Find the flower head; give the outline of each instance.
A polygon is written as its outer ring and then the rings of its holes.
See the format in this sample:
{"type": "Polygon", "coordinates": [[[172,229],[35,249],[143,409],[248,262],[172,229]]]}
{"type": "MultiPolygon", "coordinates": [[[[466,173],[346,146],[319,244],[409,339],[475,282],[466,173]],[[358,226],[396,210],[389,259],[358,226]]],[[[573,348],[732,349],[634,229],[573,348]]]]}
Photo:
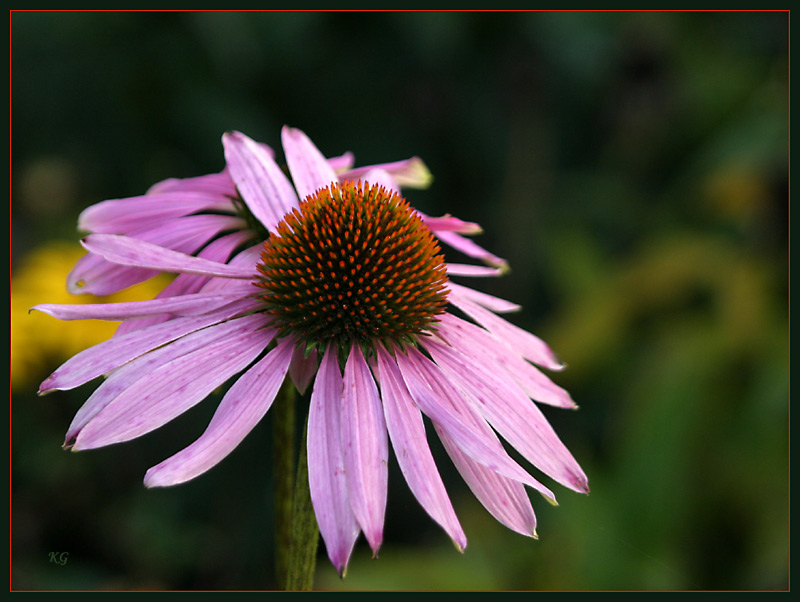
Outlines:
{"type": "Polygon", "coordinates": [[[284,128],[283,144],[291,182],[264,147],[236,132],[223,137],[230,178],[243,205],[269,236],[261,244],[232,246],[230,259],[205,250],[226,237],[221,232],[206,247],[191,251],[128,235],[93,233],[82,242],[93,258],[131,269],[170,272],[194,279],[190,290],[144,302],[86,306],[41,305],[36,308],[61,319],[92,318],[149,322],[75,355],[42,383],[41,392],[76,387],[101,375],[109,374],[75,416],[65,442],[74,449],[89,449],[129,440],[156,429],[197,403],[225,382],[234,379],[204,434],[191,445],[147,471],[146,486],[176,485],[204,473],[230,453],[267,412],[287,375],[302,389],[313,381],[308,420],[307,450],[310,492],[319,527],[332,563],[342,574],[361,531],[375,553],[381,545],[386,500],[390,443],[407,483],[421,505],[462,550],[467,543],[428,446],[423,416],[427,416],[465,482],[488,511],[511,530],[535,537],[536,520],[525,485],[554,502],[554,494],[508,455],[496,432],[533,465],[560,484],[580,492],[588,491],[586,476],[533,401],[574,409],[572,399],[535,366],[556,370],[563,366],[540,339],[496,315],[519,309],[515,304],[452,282],[450,277],[498,275],[504,262],[461,236],[478,228],[452,217],[430,218],[411,208],[399,194],[399,177],[380,165],[344,180],[301,131],[284,128]],[[436,238],[491,265],[445,264],[436,238]],[[456,317],[454,307],[469,318],[456,317]]]}
{"type": "Polygon", "coordinates": [[[258,268],[262,278],[257,283],[265,292],[261,299],[274,318],[273,324],[282,334],[293,334],[308,349],[327,346],[330,341],[345,351],[354,342],[372,348],[378,342],[414,341],[415,337],[427,331],[446,305],[446,268],[434,236],[404,199],[379,185],[346,182],[321,189],[302,202],[299,208],[287,214],[266,242],[258,268]]]}

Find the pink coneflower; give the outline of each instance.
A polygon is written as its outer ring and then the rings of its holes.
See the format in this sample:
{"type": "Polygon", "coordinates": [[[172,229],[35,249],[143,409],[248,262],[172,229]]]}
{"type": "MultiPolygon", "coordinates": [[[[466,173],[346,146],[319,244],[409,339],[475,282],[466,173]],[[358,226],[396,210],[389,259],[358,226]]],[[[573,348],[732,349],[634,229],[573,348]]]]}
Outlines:
{"type": "Polygon", "coordinates": [[[270,232],[266,242],[237,253],[231,260],[173,248],[131,236],[104,233],[90,234],[82,243],[92,255],[117,265],[200,277],[196,290],[143,302],[100,305],[40,305],[35,308],[60,319],[161,320],[121,334],[73,357],[43,382],[39,392],[73,388],[104,374],[108,375],[77,414],[66,435],[66,445],[78,451],[126,441],[164,425],[235,377],[204,434],[188,447],[147,471],[147,487],[177,485],[208,471],[234,449],[267,412],[287,375],[302,389],[313,381],[307,431],[309,486],[316,517],[331,562],[342,574],[361,531],[375,553],[381,545],[387,490],[389,441],[408,485],[422,506],[461,550],[467,543],[428,447],[423,416],[427,416],[453,462],[476,497],[499,522],[520,533],[535,537],[536,519],[524,486],[529,486],[554,503],[555,495],[507,454],[496,432],[537,468],[562,485],[579,492],[588,492],[586,476],[533,401],[574,409],[570,396],[533,365],[555,370],[563,367],[541,340],[496,315],[519,309],[517,305],[451,282],[450,277],[491,275],[502,271],[497,267],[445,264],[435,236],[490,264],[503,262],[457,235],[475,228],[452,217],[429,218],[412,209],[398,193],[398,182],[387,169],[376,168],[343,180],[302,131],[285,128],[282,141],[293,185],[264,148],[238,132],[223,137],[229,174],[247,211],[270,232]],[[456,308],[470,320],[457,317],[449,308],[456,308]]]}

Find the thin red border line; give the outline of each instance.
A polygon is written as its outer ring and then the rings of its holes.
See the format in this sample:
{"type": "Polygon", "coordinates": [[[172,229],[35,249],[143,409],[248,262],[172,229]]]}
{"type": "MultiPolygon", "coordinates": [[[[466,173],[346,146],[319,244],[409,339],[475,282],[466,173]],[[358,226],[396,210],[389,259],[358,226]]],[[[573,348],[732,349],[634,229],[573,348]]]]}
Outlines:
{"type": "MultiPolygon", "coordinates": [[[[12,149],[11,136],[12,114],[11,101],[12,97],[11,92],[11,68],[12,62],[11,19],[9,19],[9,198],[9,203],[8,207],[9,211],[9,291],[8,295],[10,308],[11,302],[10,277],[11,267],[11,204],[12,192],[11,153],[12,149]]],[[[9,403],[9,503],[9,525],[12,525],[12,493],[13,489],[12,474],[12,455],[13,451],[11,441],[12,418],[11,403],[9,403]]],[[[9,533],[9,577],[12,578],[12,534],[10,528],[9,533]]],[[[11,331],[11,315],[9,311],[8,323],[9,329],[9,334],[11,331]]],[[[11,342],[9,339],[9,359],[11,356],[11,342]]],[[[11,398],[11,384],[9,380],[9,395],[11,398]]]]}
{"type": "MultiPolygon", "coordinates": [[[[787,222],[788,308],[787,318],[788,334],[787,340],[788,348],[788,399],[788,475],[788,545],[787,554],[789,570],[788,574],[787,591],[791,591],[791,481],[791,377],[790,346],[791,318],[791,164],[790,137],[791,125],[790,110],[791,86],[791,33],[791,9],[675,9],[676,12],[787,12],[788,19],[787,62],[787,79],[788,87],[787,94],[788,108],[787,117],[788,135],[787,142],[788,176],[788,218],[787,222]]],[[[196,9],[84,9],[83,12],[194,12],[196,9]]],[[[143,590],[154,592],[179,591],[196,592],[214,592],[218,591],[243,592],[279,592],[283,590],[143,590]]],[[[9,9],[9,13],[18,12],[73,12],[75,9],[9,9]]],[[[626,9],[592,9],[586,10],[574,9],[555,12],[632,12],[626,9]]],[[[540,12],[521,9],[494,10],[490,9],[460,11],[463,12],[540,12]]],[[[9,163],[11,160],[11,91],[9,87],[9,163]]],[[[11,589],[10,592],[69,591],[95,591],[93,590],[17,590],[11,589]]],[[[9,74],[11,71],[11,24],[9,20],[9,74]]],[[[754,590],[681,590],[686,592],[695,591],[728,591],[733,592],[754,590]]],[[[234,12],[267,12],[267,9],[248,9],[234,12]]],[[[9,538],[9,559],[11,556],[11,538],[9,538]]],[[[657,10],[644,10],[639,12],[661,12],[657,10]]],[[[11,194],[11,182],[9,181],[9,199],[11,194]]],[[[11,508],[9,504],[9,521],[11,518],[11,508]]],[[[227,12],[224,8],[214,12],[227,12]]],[[[394,12],[388,9],[378,12],[394,12]]],[[[9,488],[11,488],[11,476],[9,476],[9,488]]],[[[639,590],[616,590],[622,592],[639,590]]],[[[128,591],[126,590],[107,590],[111,591],[128,591]]],[[[665,591],[682,591],[680,590],[661,590],[665,591]]],[[[760,590],[765,592],[775,590],[760,590]]],[[[351,12],[360,12],[359,9],[351,12]]],[[[289,10],[281,12],[293,12],[289,10]]],[[[674,12],[670,10],[662,12],[674,12]]]]}
{"type": "Polygon", "coordinates": [[[176,12],[383,12],[451,12],[492,13],[527,12],[575,12],[579,13],[594,12],[610,13],[619,12],[627,13],[634,12],[678,12],[682,13],[701,12],[783,12],[790,13],[790,9],[730,9],[726,8],[704,9],[526,9],[522,8],[504,9],[200,9],[174,8],[172,9],[9,9],[9,13],[20,12],[176,12]]]}
{"type": "Polygon", "coordinates": [[[790,145],[791,120],[790,116],[791,110],[791,69],[790,65],[791,61],[790,11],[788,11],[787,68],[787,79],[788,85],[787,96],[788,104],[787,119],[788,133],[787,146],[788,172],[787,186],[788,196],[787,203],[788,219],[787,227],[788,275],[788,301],[787,324],[788,330],[787,334],[788,376],[788,429],[787,433],[788,441],[788,505],[787,509],[788,525],[788,541],[787,557],[789,570],[787,585],[791,592],[791,473],[791,380],[790,342],[791,322],[790,316],[791,312],[791,190],[791,156],[790,145]]]}

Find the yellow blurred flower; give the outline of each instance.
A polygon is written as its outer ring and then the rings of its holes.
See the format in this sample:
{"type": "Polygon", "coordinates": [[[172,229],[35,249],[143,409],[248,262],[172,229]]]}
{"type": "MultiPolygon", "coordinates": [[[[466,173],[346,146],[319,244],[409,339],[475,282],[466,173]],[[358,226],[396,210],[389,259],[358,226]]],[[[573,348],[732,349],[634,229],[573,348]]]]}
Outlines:
{"type": "Polygon", "coordinates": [[[153,298],[169,282],[169,277],[162,275],[110,296],[70,295],[66,288],[66,277],[75,263],[85,252],[76,242],[52,242],[31,252],[21,263],[12,275],[10,283],[11,299],[10,386],[13,392],[36,386],[40,380],[61,363],[79,351],[108,339],[118,326],[116,322],[89,320],[63,322],[38,312],[27,313],[32,306],[42,303],[68,304],[135,301],[153,298]]]}

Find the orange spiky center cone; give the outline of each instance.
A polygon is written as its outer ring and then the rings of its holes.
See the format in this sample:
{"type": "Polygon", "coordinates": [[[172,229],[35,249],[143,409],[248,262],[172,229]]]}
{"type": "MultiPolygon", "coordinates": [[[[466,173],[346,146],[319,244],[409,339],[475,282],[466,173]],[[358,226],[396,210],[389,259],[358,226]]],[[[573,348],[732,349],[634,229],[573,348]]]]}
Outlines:
{"type": "Polygon", "coordinates": [[[371,347],[377,342],[415,343],[419,336],[430,330],[447,304],[446,267],[438,243],[420,217],[402,197],[377,185],[346,182],[327,187],[308,197],[281,221],[265,243],[258,269],[262,277],[255,283],[265,290],[262,299],[281,335],[294,334],[308,348],[325,348],[330,341],[345,349],[354,343],[371,347]]]}

